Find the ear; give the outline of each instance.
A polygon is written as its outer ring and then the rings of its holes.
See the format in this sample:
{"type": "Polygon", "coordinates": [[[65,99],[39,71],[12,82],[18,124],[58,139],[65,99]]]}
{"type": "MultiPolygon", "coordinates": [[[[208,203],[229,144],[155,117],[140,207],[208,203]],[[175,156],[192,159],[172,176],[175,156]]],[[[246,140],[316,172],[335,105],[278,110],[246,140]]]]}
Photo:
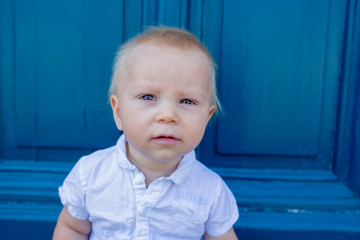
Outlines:
{"type": "Polygon", "coordinates": [[[121,120],[119,113],[119,103],[118,99],[116,95],[111,95],[110,100],[111,105],[113,113],[114,120],[116,125],[118,129],[118,130],[122,131],[123,129],[122,123],[121,120]]]}
{"type": "Polygon", "coordinates": [[[215,106],[213,103],[210,107],[209,112],[208,120],[209,122],[214,112],[216,107],[215,106]]]}

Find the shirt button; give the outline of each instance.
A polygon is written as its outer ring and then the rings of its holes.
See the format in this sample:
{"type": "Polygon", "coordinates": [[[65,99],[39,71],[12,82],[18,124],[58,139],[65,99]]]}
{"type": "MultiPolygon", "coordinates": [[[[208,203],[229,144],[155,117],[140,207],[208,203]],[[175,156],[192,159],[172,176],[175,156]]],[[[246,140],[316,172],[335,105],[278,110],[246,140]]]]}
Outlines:
{"type": "Polygon", "coordinates": [[[139,183],[140,182],[142,182],[144,178],[143,175],[139,174],[138,173],[135,177],[135,181],[139,183]]]}
{"type": "Polygon", "coordinates": [[[139,210],[139,214],[143,216],[146,216],[147,212],[147,209],[145,208],[143,208],[139,210]]]}

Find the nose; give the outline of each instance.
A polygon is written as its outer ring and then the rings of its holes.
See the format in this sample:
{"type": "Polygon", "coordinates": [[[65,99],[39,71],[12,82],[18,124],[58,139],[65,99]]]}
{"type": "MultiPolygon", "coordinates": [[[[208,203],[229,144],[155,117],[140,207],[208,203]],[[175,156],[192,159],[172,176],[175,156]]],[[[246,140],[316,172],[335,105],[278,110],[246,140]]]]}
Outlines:
{"type": "Polygon", "coordinates": [[[175,124],[179,121],[176,110],[176,107],[169,104],[164,104],[161,106],[159,106],[159,110],[156,116],[156,122],[170,124],[175,124]]]}

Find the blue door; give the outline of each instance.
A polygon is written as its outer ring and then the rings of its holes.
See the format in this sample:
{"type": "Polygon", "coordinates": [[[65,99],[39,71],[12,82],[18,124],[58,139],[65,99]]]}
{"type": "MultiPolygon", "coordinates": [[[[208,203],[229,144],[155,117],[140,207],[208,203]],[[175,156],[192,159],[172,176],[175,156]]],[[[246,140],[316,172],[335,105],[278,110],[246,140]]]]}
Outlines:
{"type": "Polygon", "coordinates": [[[218,88],[223,110],[209,125],[203,141],[197,151],[200,160],[220,174],[236,195],[241,216],[235,227],[240,239],[320,239],[360,239],[360,233],[360,144],[360,79],[359,75],[360,43],[360,4],[358,0],[302,0],[273,1],[257,0],[214,0],[210,1],[158,0],[88,1],[0,0],[0,65],[0,173],[4,173],[0,188],[3,203],[0,207],[0,226],[26,225],[29,220],[34,228],[33,211],[25,210],[37,205],[44,213],[44,217],[35,219],[48,227],[47,236],[51,233],[60,206],[55,189],[77,159],[97,149],[112,146],[120,134],[116,129],[107,99],[107,93],[114,54],[120,44],[148,26],[161,24],[186,28],[199,37],[208,47],[218,65],[218,88]],[[13,214],[7,210],[15,201],[17,207],[13,214]],[[41,197],[28,189],[42,189],[41,197]],[[10,185],[19,191],[9,191],[10,185]]]}
{"type": "Polygon", "coordinates": [[[213,39],[221,31],[218,58],[220,62],[219,87],[224,108],[224,113],[218,120],[216,128],[217,135],[213,142],[217,147],[215,157],[207,156],[215,166],[220,162],[230,167],[304,169],[331,169],[332,157],[335,141],[336,121],[340,89],[339,80],[344,36],[342,32],[345,26],[346,2],[308,1],[224,1],[222,7],[223,11],[221,29],[207,28],[213,39]]]}

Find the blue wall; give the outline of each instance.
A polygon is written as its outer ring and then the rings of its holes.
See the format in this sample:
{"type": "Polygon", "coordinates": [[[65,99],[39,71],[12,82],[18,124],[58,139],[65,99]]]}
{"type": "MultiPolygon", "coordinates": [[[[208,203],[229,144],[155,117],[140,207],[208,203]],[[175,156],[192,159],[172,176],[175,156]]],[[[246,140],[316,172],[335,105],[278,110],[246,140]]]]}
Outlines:
{"type": "Polygon", "coordinates": [[[197,152],[201,161],[218,172],[236,195],[241,216],[236,226],[238,236],[247,239],[281,239],[294,238],[360,239],[360,114],[360,72],[360,4],[358,0],[281,1],[191,0],[148,0],[94,1],[0,0],[0,231],[6,231],[6,239],[21,239],[22,233],[10,237],[10,232],[23,226],[35,229],[47,228],[41,233],[37,230],[27,238],[48,239],[60,208],[56,189],[79,157],[95,150],[113,145],[119,136],[107,100],[107,93],[114,54],[120,44],[148,26],[162,24],[186,28],[200,38],[211,52],[218,65],[218,90],[224,110],[208,127],[205,137],[197,152]]]}

